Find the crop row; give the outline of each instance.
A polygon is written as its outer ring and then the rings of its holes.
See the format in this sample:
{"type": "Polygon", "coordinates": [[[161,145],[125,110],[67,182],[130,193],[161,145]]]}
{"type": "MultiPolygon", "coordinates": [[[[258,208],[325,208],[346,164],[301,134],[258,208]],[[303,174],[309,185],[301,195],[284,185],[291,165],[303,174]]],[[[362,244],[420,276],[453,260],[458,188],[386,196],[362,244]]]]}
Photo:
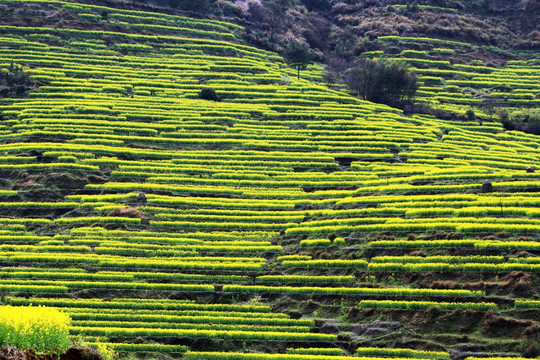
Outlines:
{"type": "Polygon", "coordinates": [[[300,333],[310,333],[310,327],[306,326],[271,326],[255,324],[240,325],[238,324],[230,325],[198,323],[197,324],[181,322],[177,323],[149,322],[125,321],[79,321],[77,320],[72,322],[72,326],[92,328],[112,327],[123,328],[142,328],[155,329],[202,330],[234,330],[260,332],[277,332],[300,333]]]}
{"type": "MultiPolygon", "coordinates": [[[[53,269],[49,270],[35,269],[30,269],[26,272],[24,267],[18,271],[10,271],[3,268],[0,272],[0,279],[33,279],[56,280],[72,280],[105,281],[128,282],[138,280],[148,280],[153,281],[165,279],[175,282],[179,282],[242,283],[251,282],[252,278],[247,276],[237,275],[218,275],[196,274],[169,273],[151,272],[104,272],[88,273],[84,271],[73,271],[70,269],[53,269]]],[[[321,282],[346,282],[346,278],[323,277],[318,280],[321,282]]],[[[275,279],[261,279],[256,281],[279,281],[279,277],[275,279]]],[[[303,282],[302,278],[298,279],[290,278],[289,281],[303,282]]],[[[317,282],[317,279],[306,279],[305,281],[317,282]]]]}
{"type": "Polygon", "coordinates": [[[323,355],[338,356],[343,355],[343,350],[339,348],[287,348],[286,352],[289,354],[313,355],[323,355]]]}
{"type": "Polygon", "coordinates": [[[364,347],[360,347],[355,350],[355,355],[360,356],[377,356],[396,357],[409,358],[432,359],[449,359],[450,357],[449,353],[440,351],[429,351],[413,349],[403,348],[386,348],[364,347]]]}
{"type": "Polygon", "coordinates": [[[498,306],[494,303],[486,303],[482,302],[468,303],[433,302],[429,301],[404,301],[382,300],[362,300],[356,305],[360,308],[381,309],[392,309],[415,310],[424,310],[432,307],[436,307],[442,310],[467,309],[482,311],[492,309],[496,310],[498,306]]]}
{"type": "Polygon", "coordinates": [[[184,353],[188,351],[188,347],[183,345],[175,345],[153,344],[122,343],[111,343],[101,342],[97,343],[89,342],[85,342],[88,346],[95,347],[104,345],[117,351],[124,352],[148,352],[171,353],[184,353]]]}
{"type": "Polygon", "coordinates": [[[330,334],[308,333],[267,332],[256,332],[233,330],[213,330],[191,329],[167,329],[135,328],[103,327],[102,328],[82,327],[72,326],[69,331],[74,334],[79,334],[103,336],[128,336],[133,337],[142,336],[165,337],[205,338],[212,339],[227,339],[250,340],[281,341],[285,340],[308,341],[336,341],[337,336],[330,334]]]}
{"type": "Polygon", "coordinates": [[[338,226],[296,227],[285,229],[286,235],[319,235],[327,233],[342,234],[346,234],[360,231],[373,232],[381,232],[385,231],[392,232],[419,232],[430,231],[434,229],[439,230],[454,231],[464,233],[492,233],[499,232],[520,233],[524,234],[531,233],[537,233],[540,229],[540,225],[534,224],[487,224],[471,223],[469,224],[465,222],[467,218],[456,218],[456,220],[464,221],[461,224],[439,220],[441,222],[427,222],[423,224],[417,223],[394,223],[338,226]]]}
{"type": "Polygon", "coordinates": [[[33,289],[27,291],[38,292],[48,292],[50,289],[53,292],[67,292],[68,289],[87,289],[91,288],[98,289],[115,289],[138,290],[184,291],[189,291],[210,292],[214,292],[214,286],[210,285],[180,284],[165,284],[122,282],[82,281],[61,281],[39,280],[0,279],[0,290],[7,292],[22,292],[24,288],[33,289]]]}
{"type": "Polygon", "coordinates": [[[351,283],[355,281],[355,276],[315,276],[293,275],[265,275],[254,278],[248,276],[236,275],[183,274],[179,273],[147,272],[103,272],[89,273],[79,269],[75,271],[71,269],[53,269],[49,270],[30,268],[3,268],[0,272],[0,279],[31,279],[54,280],[68,280],[72,281],[76,280],[99,281],[128,282],[139,280],[148,280],[152,281],[166,279],[171,281],[192,282],[229,283],[246,283],[250,282],[263,283],[281,282],[298,283],[351,283]]]}
{"type": "Polygon", "coordinates": [[[104,255],[100,256],[68,254],[56,253],[34,253],[12,252],[4,252],[0,254],[0,260],[12,262],[56,264],[94,264],[106,268],[141,268],[164,269],[214,270],[235,270],[254,271],[263,269],[264,263],[256,261],[254,263],[253,258],[230,258],[230,261],[224,261],[214,257],[202,257],[191,260],[185,259],[184,261],[173,258],[169,259],[151,258],[131,258],[119,256],[110,256],[104,255]]]}
{"type": "Polygon", "coordinates": [[[484,294],[478,291],[460,290],[434,289],[391,288],[356,288],[334,287],[291,287],[281,286],[277,287],[261,286],[227,285],[223,285],[223,292],[258,293],[293,293],[316,294],[332,294],[355,295],[374,295],[397,296],[481,296],[484,294]]]}
{"type": "MultiPolygon", "coordinates": [[[[275,325],[295,325],[290,318],[286,314],[267,312],[260,312],[255,309],[252,313],[243,308],[243,311],[223,310],[213,310],[210,306],[205,309],[203,305],[200,309],[187,310],[137,309],[131,309],[127,308],[123,309],[93,308],[89,308],[81,307],[72,309],[68,307],[64,309],[79,320],[103,320],[130,321],[130,315],[134,315],[139,316],[138,321],[144,321],[155,322],[171,320],[174,323],[179,317],[189,319],[184,322],[198,323],[197,322],[206,322],[209,318],[220,318],[222,323],[234,323],[234,319],[238,318],[240,322],[246,319],[266,319],[269,321],[273,321],[272,319],[291,320],[289,324],[272,324],[275,325]],[[97,316],[102,317],[99,319],[93,319],[97,316]],[[228,320],[223,318],[231,318],[228,320]],[[107,316],[111,317],[109,320],[107,316]]],[[[115,301],[119,302],[123,300],[118,298],[115,301]]],[[[189,303],[199,305],[193,301],[189,303]]],[[[224,304],[217,304],[223,306],[224,304]]]]}
{"type": "Polygon", "coordinates": [[[452,256],[439,255],[441,256],[378,256],[371,259],[370,265],[375,265],[375,263],[392,263],[396,264],[437,263],[457,264],[468,263],[476,263],[480,264],[484,263],[497,264],[505,263],[505,258],[502,256],[452,256]]]}
{"type": "Polygon", "coordinates": [[[32,304],[59,307],[75,308],[82,307],[100,309],[137,309],[160,310],[194,310],[217,311],[240,312],[251,312],[270,313],[270,307],[263,305],[247,305],[225,304],[199,304],[192,302],[188,302],[175,300],[151,299],[147,299],[141,302],[140,299],[133,299],[125,298],[109,300],[97,299],[62,299],[36,298],[28,299],[20,297],[6,297],[5,300],[8,304],[15,305],[28,305],[32,304]]]}
{"type": "MultiPolygon", "coordinates": [[[[305,319],[294,319],[270,317],[263,317],[259,315],[256,317],[248,317],[246,313],[240,314],[241,317],[212,315],[200,315],[195,312],[191,314],[187,313],[180,315],[141,314],[133,313],[105,313],[101,312],[97,313],[86,313],[69,311],[70,315],[74,321],[91,321],[108,322],[112,321],[116,322],[159,323],[184,324],[182,323],[197,324],[205,324],[209,323],[216,324],[228,324],[272,326],[305,326],[310,327],[314,325],[313,320],[305,319]]],[[[147,327],[145,326],[134,326],[126,325],[126,327],[147,327]]],[[[99,325],[92,325],[92,327],[99,327],[99,325]]],[[[110,325],[104,327],[115,327],[110,325]]],[[[121,325],[116,327],[122,327],[121,325]]]]}
{"type": "MultiPolygon", "coordinates": [[[[354,357],[333,355],[323,354],[325,355],[309,354],[283,354],[251,353],[216,352],[202,352],[188,351],[183,356],[184,359],[191,360],[386,360],[389,358],[381,357],[354,357]]],[[[404,360],[408,358],[395,358],[392,360],[404,360]]]]}

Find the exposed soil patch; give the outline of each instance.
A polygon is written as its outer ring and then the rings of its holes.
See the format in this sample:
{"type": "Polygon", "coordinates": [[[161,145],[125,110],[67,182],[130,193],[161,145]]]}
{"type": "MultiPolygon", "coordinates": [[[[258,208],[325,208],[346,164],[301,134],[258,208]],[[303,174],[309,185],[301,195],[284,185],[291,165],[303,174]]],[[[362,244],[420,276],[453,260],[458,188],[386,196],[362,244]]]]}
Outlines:
{"type": "Polygon", "coordinates": [[[441,289],[463,289],[484,291],[491,295],[512,295],[518,297],[535,297],[537,290],[533,285],[534,279],[531,274],[520,271],[514,271],[504,276],[500,281],[492,281],[478,280],[471,278],[471,274],[457,276],[452,280],[440,280],[440,276],[434,273],[414,273],[408,276],[405,281],[408,285],[413,283],[421,287],[427,287],[441,289]]]}
{"type": "Polygon", "coordinates": [[[538,337],[540,327],[531,320],[521,320],[510,318],[505,318],[490,309],[484,316],[483,328],[484,327],[483,331],[486,335],[506,337],[518,337],[521,335],[529,335],[536,334],[538,337]]]}
{"type": "Polygon", "coordinates": [[[144,213],[132,207],[127,207],[123,208],[118,208],[114,209],[108,213],[108,216],[119,217],[120,217],[140,218],[144,217],[144,213]]]}
{"type": "Polygon", "coordinates": [[[73,347],[67,350],[66,353],[60,355],[54,354],[37,354],[33,349],[25,350],[18,350],[13,347],[4,347],[0,349],[0,360],[57,360],[58,358],[61,360],[103,360],[103,357],[94,349],[87,347],[73,347]]]}
{"type": "Polygon", "coordinates": [[[60,355],[60,360],[103,360],[103,357],[95,350],[91,348],[87,347],[73,347],[68,349],[65,354],[60,355]]]}

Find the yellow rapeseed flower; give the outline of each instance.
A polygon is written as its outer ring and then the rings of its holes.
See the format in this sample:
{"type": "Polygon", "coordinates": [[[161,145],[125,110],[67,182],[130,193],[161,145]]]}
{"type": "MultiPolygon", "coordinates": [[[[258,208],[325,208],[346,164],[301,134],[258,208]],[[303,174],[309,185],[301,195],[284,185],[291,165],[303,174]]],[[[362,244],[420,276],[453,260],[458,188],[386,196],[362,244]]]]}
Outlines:
{"type": "Polygon", "coordinates": [[[59,354],[65,352],[69,346],[69,332],[68,328],[71,320],[69,315],[58,310],[41,306],[35,307],[30,306],[26,307],[17,307],[9,306],[0,306],[0,347],[5,346],[14,346],[19,349],[33,349],[39,353],[59,354]]]}

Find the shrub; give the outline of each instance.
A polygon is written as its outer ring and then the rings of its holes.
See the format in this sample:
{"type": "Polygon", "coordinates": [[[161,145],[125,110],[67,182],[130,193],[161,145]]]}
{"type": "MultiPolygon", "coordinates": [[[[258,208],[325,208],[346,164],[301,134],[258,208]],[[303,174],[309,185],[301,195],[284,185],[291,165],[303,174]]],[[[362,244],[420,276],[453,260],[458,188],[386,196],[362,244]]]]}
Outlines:
{"type": "Polygon", "coordinates": [[[199,93],[198,97],[204,100],[219,101],[219,97],[217,96],[216,91],[212,88],[203,88],[199,93]]]}
{"type": "Polygon", "coordinates": [[[0,346],[13,346],[21,350],[32,349],[39,353],[59,354],[65,352],[70,345],[68,328],[70,323],[70,318],[67,314],[51,308],[41,307],[15,307],[9,306],[0,306],[0,346]]]}
{"type": "Polygon", "coordinates": [[[104,360],[112,360],[117,359],[118,355],[114,350],[114,349],[110,344],[97,342],[99,343],[96,343],[96,348],[99,353],[100,353],[104,360]]]}
{"type": "Polygon", "coordinates": [[[474,111],[475,110],[470,109],[466,111],[466,115],[470,121],[474,121],[476,119],[476,115],[474,111]]]}

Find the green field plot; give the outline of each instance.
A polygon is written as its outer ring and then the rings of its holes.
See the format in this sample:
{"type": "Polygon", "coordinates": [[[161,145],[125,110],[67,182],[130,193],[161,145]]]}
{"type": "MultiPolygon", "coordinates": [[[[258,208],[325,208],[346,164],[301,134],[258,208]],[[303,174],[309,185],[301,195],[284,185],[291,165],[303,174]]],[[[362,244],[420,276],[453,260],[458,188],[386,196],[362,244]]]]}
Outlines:
{"type": "MultiPolygon", "coordinates": [[[[424,114],[404,115],[401,110],[365,101],[322,84],[322,66],[310,65],[298,79],[279,54],[247,44],[245,26],[172,12],[132,10],[128,5],[116,8],[81,2],[0,0],[0,12],[20,6],[27,10],[59,12],[89,26],[51,26],[0,21],[0,71],[7,72],[17,64],[37,84],[29,92],[0,98],[0,303],[10,306],[50,306],[71,315],[70,336],[95,348],[109,347],[125,359],[397,359],[456,359],[536,357],[540,308],[540,138],[536,135],[506,128],[479,107],[486,95],[503,102],[506,109],[537,107],[540,88],[537,64],[523,60],[497,66],[453,61],[464,51],[478,51],[479,45],[446,39],[391,35],[370,39],[375,44],[417,44],[391,54],[374,50],[370,55],[396,58],[413,66],[421,83],[417,100],[462,114],[474,108],[476,118],[443,119],[424,114]]],[[[449,0],[445,6],[419,4],[419,13],[458,14],[463,10],[449,0]]],[[[387,7],[398,16],[408,5],[396,1],[387,7]]]]}

